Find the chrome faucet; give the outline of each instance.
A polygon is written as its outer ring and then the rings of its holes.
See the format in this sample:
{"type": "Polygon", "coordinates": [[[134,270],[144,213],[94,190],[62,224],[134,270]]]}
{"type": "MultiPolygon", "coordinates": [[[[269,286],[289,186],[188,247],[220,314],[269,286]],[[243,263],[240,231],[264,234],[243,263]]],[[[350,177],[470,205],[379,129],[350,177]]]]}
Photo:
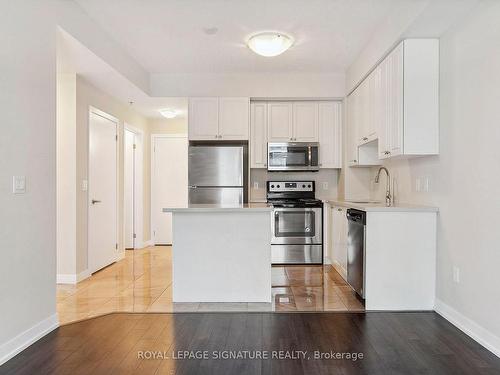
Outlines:
{"type": "Polygon", "coordinates": [[[387,168],[385,167],[380,167],[375,178],[375,183],[379,184],[380,174],[383,169],[385,171],[387,175],[386,192],[385,200],[386,202],[386,206],[391,206],[392,202],[392,198],[390,188],[390,174],[387,168]]]}

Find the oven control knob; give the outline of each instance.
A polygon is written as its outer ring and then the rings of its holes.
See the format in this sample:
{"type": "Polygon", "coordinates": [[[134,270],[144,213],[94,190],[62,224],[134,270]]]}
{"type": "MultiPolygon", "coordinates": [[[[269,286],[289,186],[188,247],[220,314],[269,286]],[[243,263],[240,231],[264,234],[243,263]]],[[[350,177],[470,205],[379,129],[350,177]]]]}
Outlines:
{"type": "Polygon", "coordinates": [[[302,185],[303,188],[307,187],[305,186],[307,185],[302,185]]]}
{"type": "Polygon", "coordinates": [[[311,185],[309,183],[308,188],[311,188],[311,185]]]}
{"type": "Polygon", "coordinates": [[[277,188],[280,188],[280,185],[277,185],[277,188]]]}
{"type": "Polygon", "coordinates": [[[274,188],[276,186],[272,185],[271,184],[271,188],[274,188]]]}

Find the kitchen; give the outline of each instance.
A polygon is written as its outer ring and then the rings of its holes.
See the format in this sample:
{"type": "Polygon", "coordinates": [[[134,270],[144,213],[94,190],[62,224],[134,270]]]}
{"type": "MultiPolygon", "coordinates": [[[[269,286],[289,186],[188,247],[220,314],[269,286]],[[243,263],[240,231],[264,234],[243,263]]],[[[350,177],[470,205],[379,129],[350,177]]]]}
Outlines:
{"type": "Polygon", "coordinates": [[[395,188],[397,184],[387,168],[381,167],[373,177],[370,168],[381,164],[380,160],[389,157],[421,157],[438,154],[439,41],[432,39],[408,39],[399,43],[348,96],[345,102],[333,99],[267,100],[248,98],[189,98],[189,206],[180,208],[165,207],[163,212],[173,212],[173,302],[247,302],[272,303],[270,274],[280,266],[312,267],[331,264],[352,289],[352,293],[369,310],[432,310],[434,302],[435,285],[437,208],[400,202],[395,188]],[[343,168],[344,180],[359,179],[354,195],[338,181],[344,154],[347,168],[343,168]],[[386,186],[383,199],[374,199],[371,184],[381,184],[381,172],[385,172],[386,186]],[[331,181],[344,191],[344,199],[337,198],[338,192],[328,188],[331,181]],[[362,180],[357,175],[360,169],[365,176],[367,168],[370,178],[362,180]],[[194,280],[208,280],[201,286],[194,280]],[[358,192],[364,188],[366,193],[361,197],[358,192]]]}
{"type": "Polygon", "coordinates": [[[4,129],[2,183],[4,259],[0,348],[0,372],[165,373],[404,373],[492,373],[500,369],[500,329],[498,292],[498,199],[499,79],[500,3],[487,0],[348,0],[227,2],[223,1],[103,1],[93,0],[45,1],[22,0],[5,6],[2,15],[4,129]],[[359,361],[319,359],[261,360],[164,359],[160,361],[137,358],[137,350],[168,352],[172,349],[222,351],[245,349],[332,353],[351,352],[364,353],[359,361]]]}

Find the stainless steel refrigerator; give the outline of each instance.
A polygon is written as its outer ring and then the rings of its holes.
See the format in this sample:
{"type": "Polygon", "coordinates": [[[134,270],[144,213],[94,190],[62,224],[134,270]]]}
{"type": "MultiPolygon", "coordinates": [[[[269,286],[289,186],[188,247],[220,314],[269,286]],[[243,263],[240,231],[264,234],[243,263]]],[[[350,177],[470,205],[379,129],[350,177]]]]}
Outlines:
{"type": "Polygon", "coordinates": [[[224,144],[216,143],[212,144],[192,142],[189,147],[189,204],[239,204],[247,202],[247,180],[248,158],[248,147],[246,143],[232,143],[224,144]]]}

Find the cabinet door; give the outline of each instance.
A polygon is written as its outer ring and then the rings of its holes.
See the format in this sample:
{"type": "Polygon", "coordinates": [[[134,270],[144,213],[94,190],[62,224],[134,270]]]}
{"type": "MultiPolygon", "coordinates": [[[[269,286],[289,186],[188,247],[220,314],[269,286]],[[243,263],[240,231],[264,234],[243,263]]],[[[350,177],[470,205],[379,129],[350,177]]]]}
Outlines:
{"type": "Polygon", "coordinates": [[[342,207],[332,207],[332,254],[331,258],[333,262],[337,267],[337,271],[338,270],[342,277],[346,278],[347,274],[347,220],[345,215],[346,209],[342,207]]]}
{"type": "Polygon", "coordinates": [[[288,102],[269,102],[267,110],[268,112],[268,142],[289,142],[293,140],[292,125],[292,103],[288,102]]]}
{"type": "Polygon", "coordinates": [[[267,103],[259,102],[251,103],[251,117],[250,140],[251,168],[267,168],[267,103]]]}
{"type": "Polygon", "coordinates": [[[226,140],[249,140],[249,98],[234,97],[232,98],[219,98],[219,139],[226,140]]]}
{"type": "Polygon", "coordinates": [[[359,112],[357,107],[358,99],[358,92],[354,91],[348,96],[347,101],[347,115],[346,138],[346,156],[348,165],[352,166],[358,164],[358,146],[357,127],[357,123],[359,112]]]}
{"type": "Polygon", "coordinates": [[[318,103],[309,101],[307,102],[293,102],[293,140],[300,142],[318,142],[318,103]]]}
{"type": "Polygon", "coordinates": [[[341,102],[319,102],[318,107],[319,137],[319,149],[320,153],[319,164],[321,168],[341,168],[342,142],[341,126],[342,114],[341,109],[342,105],[341,102]]]}
{"type": "Polygon", "coordinates": [[[390,116],[390,156],[395,156],[403,153],[403,44],[400,44],[389,56],[391,63],[390,80],[391,84],[390,91],[390,99],[391,103],[390,116]]]}
{"type": "Polygon", "coordinates": [[[218,108],[218,98],[206,97],[204,98],[190,98],[189,101],[188,124],[189,122],[188,131],[190,140],[214,140],[218,139],[218,117],[219,113],[218,108]]]}
{"type": "Polygon", "coordinates": [[[390,123],[391,119],[390,112],[391,111],[390,104],[390,90],[391,82],[390,78],[391,66],[391,62],[389,59],[385,59],[379,66],[380,72],[380,80],[381,82],[378,102],[379,110],[377,122],[378,126],[377,133],[378,131],[378,151],[380,160],[390,157],[390,123]]]}
{"type": "Polygon", "coordinates": [[[368,141],[369,127],[370,120],[369,116],[370,106],[370,93],[369,80],[365,79],[356,90],[358,103],[357,104],[357,117],[358,115],[357,128],[358,141],[360,145],[361,144],[368,141]]]}
{"type": "Polygon", "coordinates": [[[368,132],[367,136],[369,139],[373,139],[377,138],[377,133],[379,126],[379,121],[380,105],[379,107],[381,88],[381,70],[379,66],[369,75],[369,111],[368,132]]]}

